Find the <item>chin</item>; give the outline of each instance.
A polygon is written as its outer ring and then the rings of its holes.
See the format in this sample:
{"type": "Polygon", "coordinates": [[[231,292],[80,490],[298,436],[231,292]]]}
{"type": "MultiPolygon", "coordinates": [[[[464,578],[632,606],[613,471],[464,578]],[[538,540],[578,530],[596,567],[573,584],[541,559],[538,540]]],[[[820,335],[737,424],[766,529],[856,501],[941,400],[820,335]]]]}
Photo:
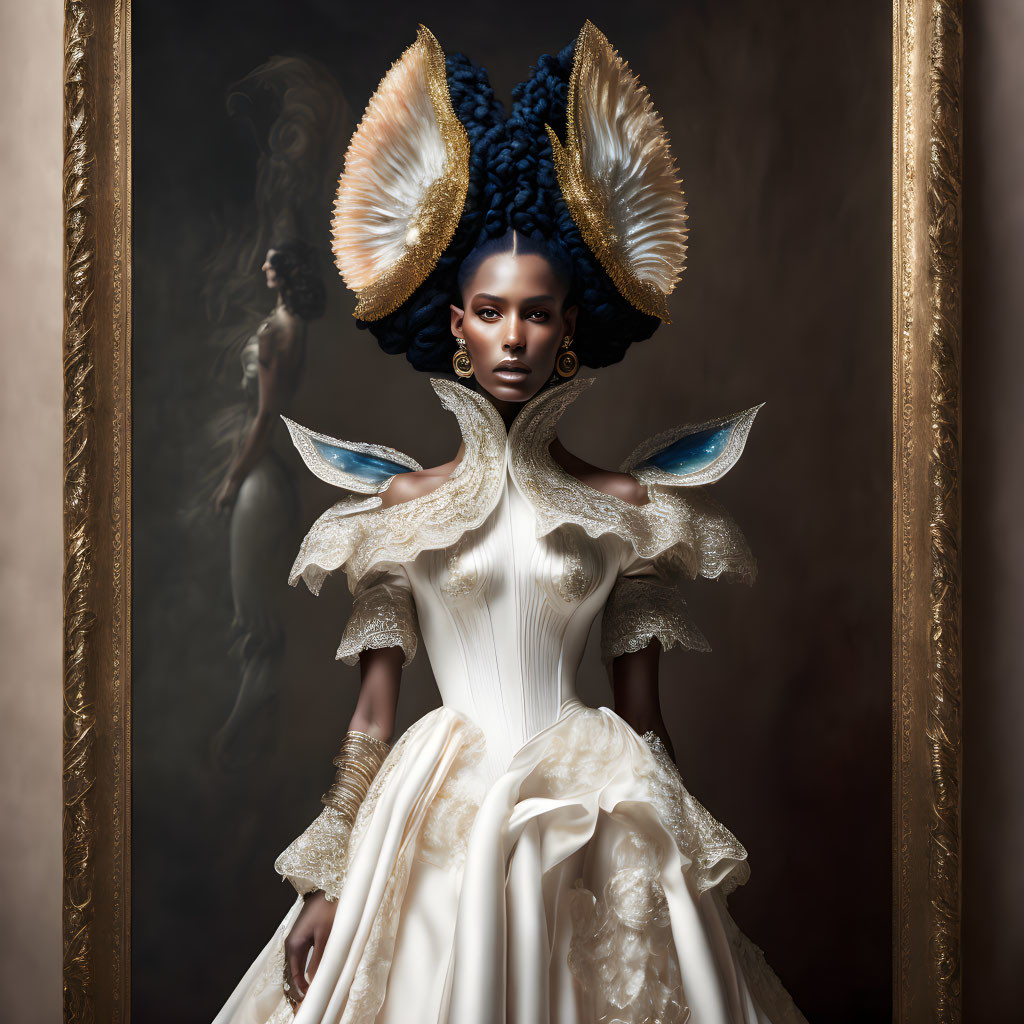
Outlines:
{"type": "Polygon", "coordinates": [[[481,386],[493,397],[502,401],[524,403],[530,400],[542,389],[543,381],[539,384],[531,379],[518,383],[511,383],[504,381],[494,381],[484,385],[481,381],[481,386]]]}

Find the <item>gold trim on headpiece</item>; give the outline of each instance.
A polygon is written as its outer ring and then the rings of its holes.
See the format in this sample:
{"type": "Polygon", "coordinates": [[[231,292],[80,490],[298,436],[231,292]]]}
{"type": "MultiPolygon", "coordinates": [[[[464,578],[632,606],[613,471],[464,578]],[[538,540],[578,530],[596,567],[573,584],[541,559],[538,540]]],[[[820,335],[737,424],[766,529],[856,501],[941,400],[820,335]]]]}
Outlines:
{"type": "Polygon", "coordinates": [[[353,315],[364,320],[377,320],[398,308],[430,274],[455,232],[463,210],[469,183],[469,139],[453,108],[448,90],[444,52],[431,32],[421,24],[415,41],[395,62],[374,93],[348,147],[339,183],[332,224],[332,248],[341,277],[359,298],[353,315]]]}
{"type": "Polygon", "coordinates": [[[686,250],[686,203],[666,133],[648,93],[601,32],[588,20],[578,36],[568,91],[565,146],[547,124],[560,189],[579,231],[624,298],[637,308],[668,323],[667,299],[681,276],[686,250]]]}

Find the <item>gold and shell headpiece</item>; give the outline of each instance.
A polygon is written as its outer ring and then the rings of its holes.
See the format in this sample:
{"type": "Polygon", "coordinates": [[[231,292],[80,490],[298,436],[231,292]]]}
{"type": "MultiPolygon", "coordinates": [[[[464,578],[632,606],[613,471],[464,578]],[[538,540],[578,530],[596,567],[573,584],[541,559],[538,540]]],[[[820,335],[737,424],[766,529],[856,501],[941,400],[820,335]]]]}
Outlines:
{"type": "MultiPolygon", "coordinates": [[[[368,321],[380,320],[403,304],[434,270],[463,219],[470,182],[470,137],[452,106],[443,51],[430,31],[421,25],[415,41],[391,68],[375,92],[349,146],[339,184],[332,226],[334,258],[345,282],[359,296],[354,315],[368,321]]],[[[668,322],[667,298],[679,281],[686,254],[686,202],[664,127],[647,91],[604,36],[589,20],[576,38],[562,142],[556,127],[545,124],[560,192],[583,239],[622,296],[635,309],[668,322]]]]}
{"type": "Polygon", "coordinates": [[[602,33],[588,20],[578,36],[568,92],[565,145],[550,125],[545,126],[550,137],[559,187],[580,233],[624,297],[637,308],[668,323],[667,299],[680,279],[686,252],[686,203],[666,133],[648,93],[602,33]]]}
{"type": "Polygon", "coordinates": [[[364,320],[377,320],[396,309],[426,279],[454,235],[464,207],[469,183],[469,143],[466,131],[453,110],[448,89],[444,53],[432,33],[421,25],[416,39],[387,73],[370,101],[348,149],[334,207],[331,241],[336,263],[346,285],[359,295],[355,315],[364,320]]]}

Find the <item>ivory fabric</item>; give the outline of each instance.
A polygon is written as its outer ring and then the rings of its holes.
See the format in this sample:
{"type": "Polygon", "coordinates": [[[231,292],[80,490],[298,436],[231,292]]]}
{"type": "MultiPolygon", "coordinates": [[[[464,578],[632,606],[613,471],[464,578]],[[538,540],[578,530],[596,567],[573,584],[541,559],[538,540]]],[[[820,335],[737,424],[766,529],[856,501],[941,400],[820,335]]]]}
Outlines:
{"type": "MultiPolygon", "coordinates": [[[[300,892],[318,877],[344,879],[323,960],[294,1019],[297,1024],[770,1024],[804,1021],[761,954],[731,921],[724,898],[749,875],[743,845],[688,793],[675,767],[609,708],[588,708],[576,697],[575,680],[588,635],[615,587],[631,603],[620,638],[604,636],[610,650],[633,648],[638,629],[669,644],[706,645],[680,605],[658,598],[668,591],[667,567],[711,575],[753,571],[744,542],[724,514],[650,487],[651,503],[640,508],[591,490],[558,468],[547,452],[567,396],[542,393],[520,412],[509,435],[487,401],[458,385],[438,392],[476,442],[433,501],[359,513],[332,533],[324,516],[309,534],[294,570],[319,585],[324,573],[344,565],[358,594],[381,579],[394,600],[384,616],[388,629],[419,640],[429,659],[444,703],[400,736],[372,785],[345,846],[332,854],[327,826],[316,823],[286,851],[287,873],[300,892]],[[429,545],[411,542],[409,532],[430,514],[429,545]],[[361,544],[377,553],[368,563],[361,544]]],[[[217,1017],[214,1024],[279,1024],[294,1018],[281,990],[283,942],[301,907],[300,897],[217,1017]]],[[[347,636],[379,637],[363,617],[347,636]]]]}

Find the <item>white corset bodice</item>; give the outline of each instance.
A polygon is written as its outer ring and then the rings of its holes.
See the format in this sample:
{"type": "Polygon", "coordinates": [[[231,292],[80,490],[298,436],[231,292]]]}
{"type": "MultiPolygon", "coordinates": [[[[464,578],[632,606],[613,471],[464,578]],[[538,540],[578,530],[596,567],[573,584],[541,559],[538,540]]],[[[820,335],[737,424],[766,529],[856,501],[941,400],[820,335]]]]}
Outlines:
{"type": "Polygon", "coordinates": [[[575,678],[592,625],[612,595],[618,628],[606,656],[641,649],[656,635],[665,647],[678,643],[702,650],[707,645],[667,589],[616,588],[621,577],[750,575],[754,569],[749,550],[731,519],[696,487],[685,496],[657,483],[647,483],[648,503],[639,506],[587,486],[556,463],[550,452],[559,416],[590,380],[576,380],[535,397],[520,411],[508,432],[492,404],[460,385],[434,380],[435,391],[459,420],[465,454],[449,478],[437,488],[410,501],[383,508],[379,497],[345,498],[319,518],[307,536],[291,573],[292,584],[302,578],[315,593],[329,572],[343,566],[357,601],[337,655],[352,663],[365,648],[401,645],[410,659],[421,637],[445,705],[475,723],[485,733],[490,766],[500,772],[517,750],[556,720],[564,703],[575,696],[575,678]]]}
{"type": "Polygon", "coordinates": [[[566,526],[538,538],[535,511],[508,474],[495,507],[481,526],[464,534],[452,547],[425,551],[404,567],[412,587],[421,636],[445,705],[466,715],[485,732],[489,750],[504,765],[527,740],[556,720],[561,703],[575,696],[575,678],[593,622],[604,605],[625,558],[633,553],[631,546],[612,533],[593,539],[575,526],[566,526]]]}

